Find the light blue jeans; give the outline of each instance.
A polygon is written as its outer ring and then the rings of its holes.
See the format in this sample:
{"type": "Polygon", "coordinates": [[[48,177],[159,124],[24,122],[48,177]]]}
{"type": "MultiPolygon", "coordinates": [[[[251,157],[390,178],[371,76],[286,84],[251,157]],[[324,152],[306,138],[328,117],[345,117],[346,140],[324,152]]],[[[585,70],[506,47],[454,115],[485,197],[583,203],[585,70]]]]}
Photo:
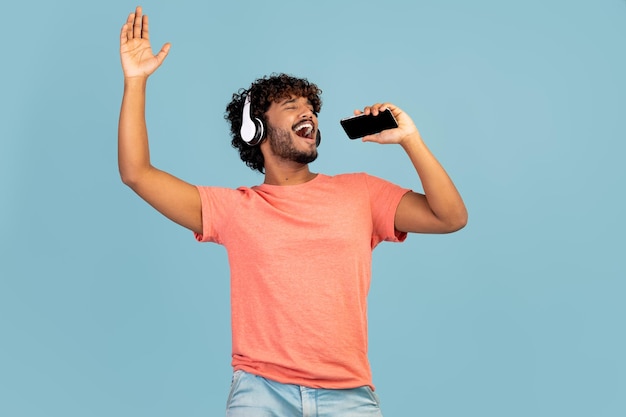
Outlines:
{"type": "Polygon", "coordinates": [[[376,394],[368,386],[351,389],[317,389],[294,385],[280,383],[242,371],[236,371],[233,376],[226,412],[226,417],[382,417],[379,400],[376,394]]]}

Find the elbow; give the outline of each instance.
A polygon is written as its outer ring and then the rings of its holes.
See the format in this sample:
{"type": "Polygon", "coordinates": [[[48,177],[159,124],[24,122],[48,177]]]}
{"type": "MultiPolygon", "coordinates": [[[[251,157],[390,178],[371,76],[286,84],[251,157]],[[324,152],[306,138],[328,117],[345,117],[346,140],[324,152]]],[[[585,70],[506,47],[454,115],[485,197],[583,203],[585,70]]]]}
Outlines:
{"type": "Polygon", "coordinates": [[[133,176],[126,172],[120,169],[119,174],[120,174],[120,178],[123,184],[133,189],[133,185],[136,184],[136,180],[133,176]]]}
{"type": "Polygon", "coordinates": [[[133,170],[123,169],[120,168],[119,172],[122,183],[134,190],[135,190],[141,180],[141,176],[139,172],[133,170]]]}
{"type": "Polygon", "coordinates": [[[451,233],[456,232],[462,229],[466,226],[467,222],[467,218],[463,219],[465,220],[460,220],[449,225],[449,229],[448,229],[447,233],[451,233]]]}
{"type": "Polygon", "coordinates": [[[148,177],[153,168],[149,163],[143,162],[136,162],[120,160],[118,163],[118,170],[122,183],[134,190],[139,186],[141,182],[145,181],[148,177]]]}
{"type": "Polygon", "coordinates": [[[439,216],[436,216],[438,220],[438,224],[437,229],[435,233],[440,233],[444,234],[456,232],[465,227],[468,221],[468,214],[464,205],[453,210],[451,210],[439,216]]]}
{"type": "Polygon", "coordinates": [[[448,219],[446,223],[446,233],[452,233],[458,231],[462,229],[467,225],[468,219],[468,215],[467,210],[464,209],[458,213],[454,216],[448,219]]]}

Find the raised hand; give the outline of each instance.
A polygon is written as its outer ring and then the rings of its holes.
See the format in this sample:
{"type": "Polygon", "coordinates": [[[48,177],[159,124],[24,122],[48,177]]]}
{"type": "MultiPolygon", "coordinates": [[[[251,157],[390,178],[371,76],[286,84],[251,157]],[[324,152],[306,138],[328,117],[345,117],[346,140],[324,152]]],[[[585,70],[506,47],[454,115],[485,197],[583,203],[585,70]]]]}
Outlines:
{"type": "Polygon", "coordinates": [[[379,103],[365,107],[363,111],[359,110],[354,111],[354,115],[365,114],[371,114],[376,116],[381,112],[387,109],[390,110],[398,123],[398,127],[393,129],[388,129],[376,134],[366,136],[362,138],[362,142],[375,142],[385,144],[401,144],[412,136],[419,138],[419,132],[412,120],[407,114],[398,107],[390,103],[379,103]]]}
{"type": "Polygon", "coordinates": [[[146,78],[150,75],[159,67],[168,54],[171,45],[168,43],[164,44],[158,54],[154,55],[152,51],[149,39],[149,32],[148,15],[142,15],[142,7],[137,7],[135,11],[130,13],[126,22],[121,29],[120,40],[120,53],[123,71],[126,78],[142,77],[146,78]]]}

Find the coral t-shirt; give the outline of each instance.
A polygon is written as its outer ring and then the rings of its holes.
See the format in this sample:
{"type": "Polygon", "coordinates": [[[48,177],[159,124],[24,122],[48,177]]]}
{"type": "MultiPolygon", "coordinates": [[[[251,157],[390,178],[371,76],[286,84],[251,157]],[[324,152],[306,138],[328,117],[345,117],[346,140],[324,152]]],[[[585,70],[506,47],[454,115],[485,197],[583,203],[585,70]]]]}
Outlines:
{"type": "Polygon", "coordinates": [[[217,243],[226,246],[231,273],[232,364],[235,370],[242,370],[280,382],[319,388],[339,389],[373,385],[367,353],[367,296],[370,286],[372,249],[382,241],[403,241],[407,235],[394,229],[394,217],[399,201],[408,190],[376,177],[361,173],[330,176],[319,174],[311,181],[293,186],[262,185],[249,188],[198,187],[202,203],[203,234],[196,234],[196,240],[217,243]]]}

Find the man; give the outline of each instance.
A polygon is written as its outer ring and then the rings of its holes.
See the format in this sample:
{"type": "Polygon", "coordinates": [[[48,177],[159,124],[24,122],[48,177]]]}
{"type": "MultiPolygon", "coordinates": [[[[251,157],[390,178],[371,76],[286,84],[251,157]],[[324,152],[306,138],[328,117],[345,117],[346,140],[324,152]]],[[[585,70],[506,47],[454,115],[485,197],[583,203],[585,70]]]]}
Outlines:
{"type": "Polygon", "coordinates": [[[154,56],[149,42],[148,19],[139,7],[129,17],[121,32],[121,58],[124,75],[124,92],[119,125],[119,168],[123,182],[168,218],[193,231],[198,240],[218,243],[226,246],[231,270],[231,296],[234,375],[227,406],[227,416],[381,416],[367,357],[366,301],[371,271],[371,251],[381,241],[403,241],[408,233],[450,233],[463,227],[467,220],[466,208],[452,181],[425,145],[410,117],[391,103],[374,104],[356,112],[375,115],[388,108],[398,121],[398,127],[362,138],[366,141],[403,146],[423,184],[424,194],[413,192],[367,174],[324,175],[311,172],[308,164],[316,159],[319,134],[317,115],[321,107],[320,90],[306,80],[282,74],[258,79],[250,88],[234,95],[225,115],[231,124],[232,142],[248,166],[264,173],[264,183],[256,187],[233,189],[194,186],[151,166],[145,117],[145,90],[148,77],[159,67],[171,49],[168,43],[154,56]]]}

